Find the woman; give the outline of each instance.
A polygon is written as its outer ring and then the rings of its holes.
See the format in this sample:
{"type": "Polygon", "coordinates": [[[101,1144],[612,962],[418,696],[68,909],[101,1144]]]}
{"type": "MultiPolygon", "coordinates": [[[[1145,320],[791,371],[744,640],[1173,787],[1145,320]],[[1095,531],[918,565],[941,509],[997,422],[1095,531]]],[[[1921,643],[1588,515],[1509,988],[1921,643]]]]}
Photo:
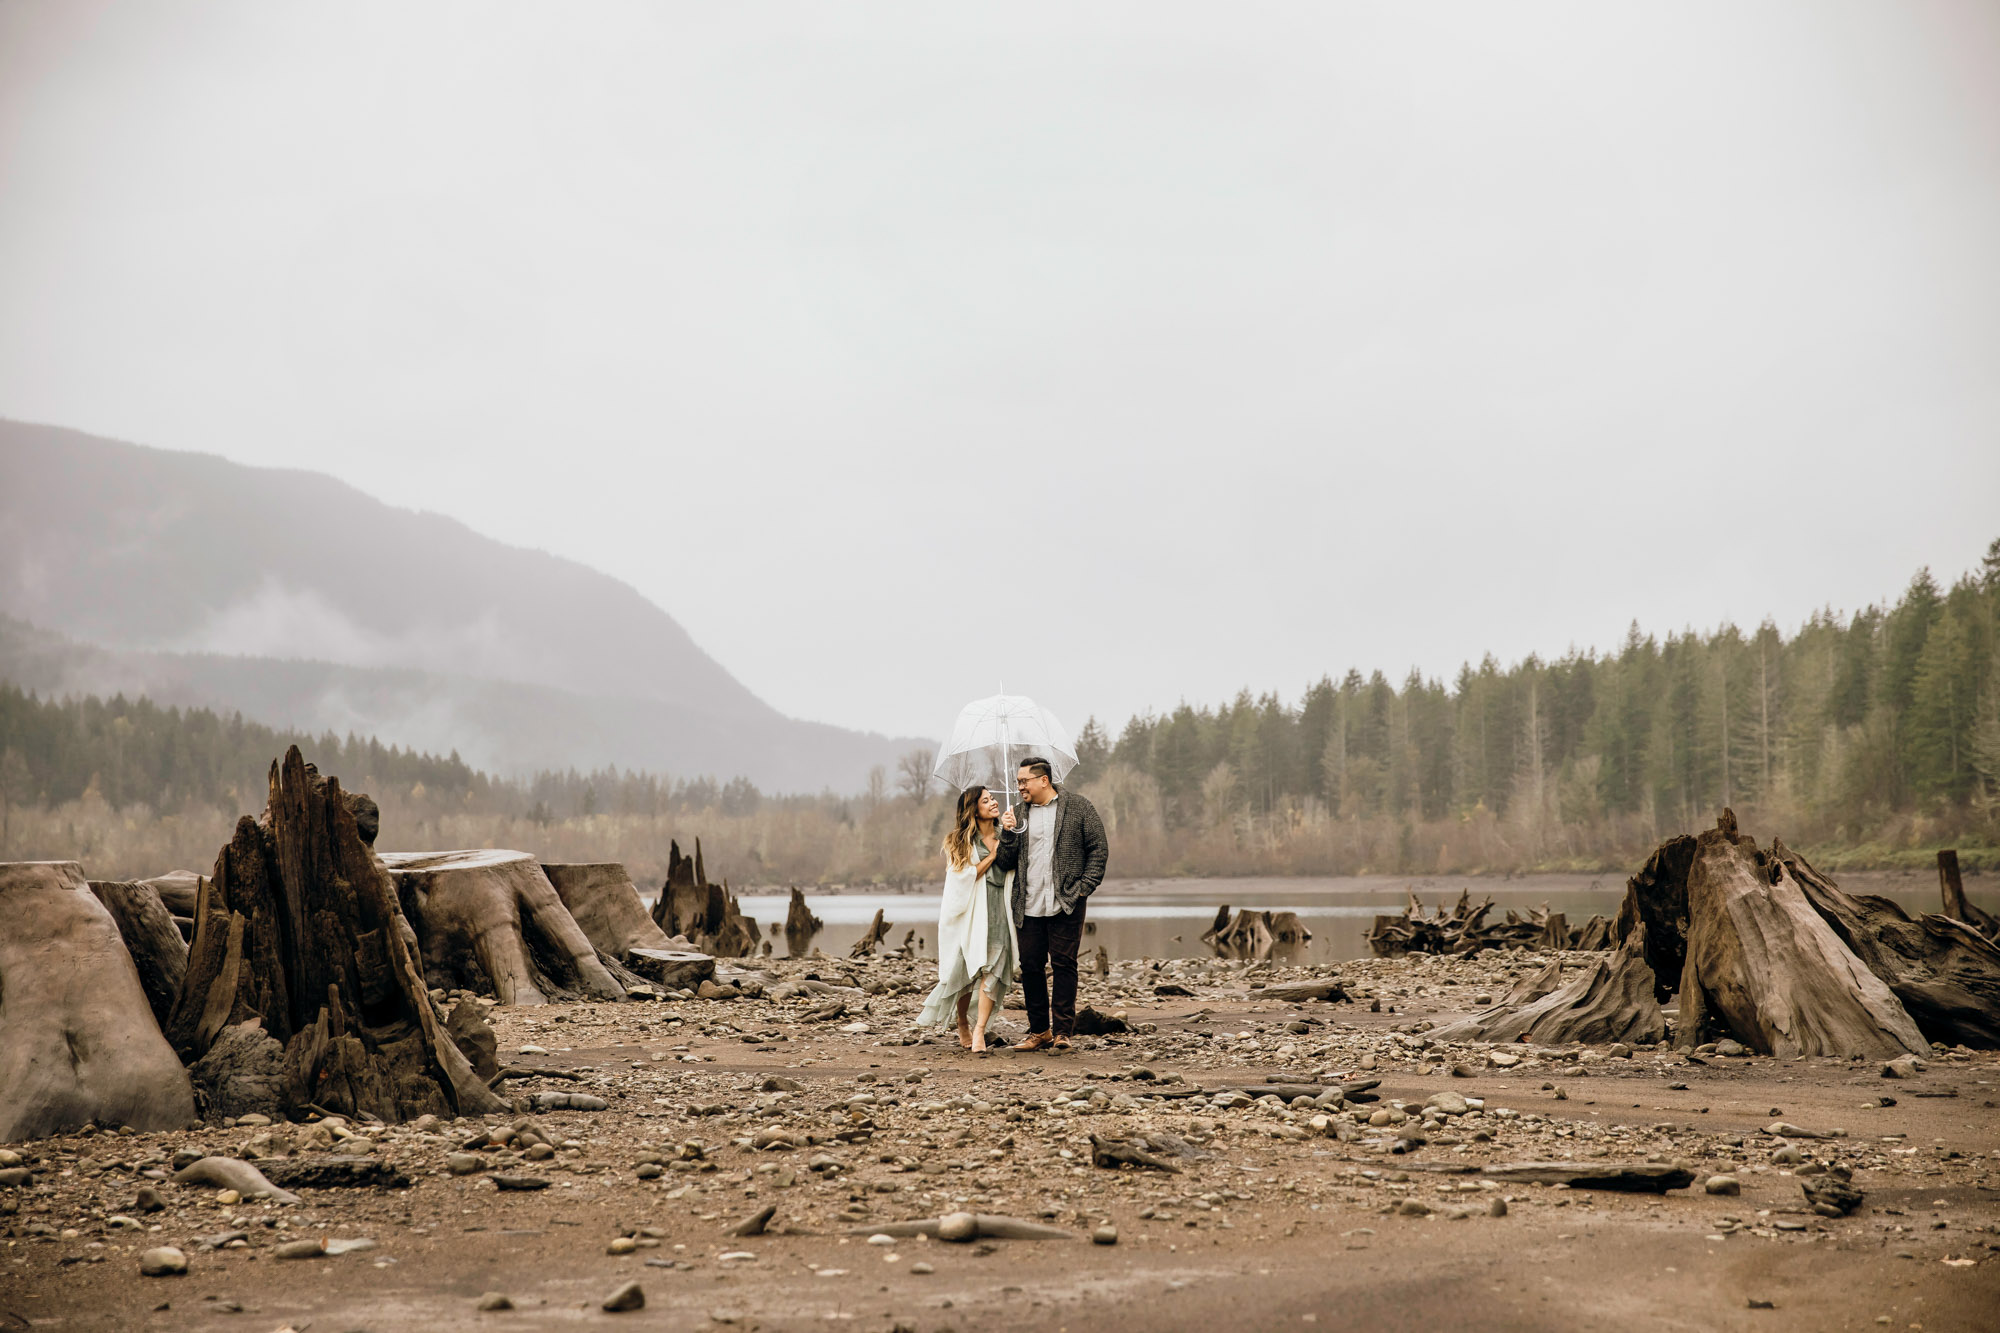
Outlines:
{"type": "Polygon", "coordinates": [[[998,850],[997,824],[1001,803],[981,785],[973,785],[960,794],[953,827],[942,844],[947,866],[938,931],[939,979],[917,1020],[920,1025],[942,1027],[954,1013],[961,1046],[980,1053],[986,1051],[985,1032],[990,1016],[1003,999],[1015,972],[1016,946],[1007,896],[1014,874],[993,869],[998,850]],[[968,1023],[968,1011],[977,993],[977,1023],[968,1023]]]}

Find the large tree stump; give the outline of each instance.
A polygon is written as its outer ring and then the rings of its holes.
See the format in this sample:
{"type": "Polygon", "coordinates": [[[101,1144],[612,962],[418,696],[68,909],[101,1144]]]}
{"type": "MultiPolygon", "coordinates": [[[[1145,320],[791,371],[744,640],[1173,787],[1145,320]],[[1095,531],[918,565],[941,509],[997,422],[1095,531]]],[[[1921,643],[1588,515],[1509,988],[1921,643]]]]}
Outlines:
{"type": "Polygon", "coordinates": [[[1897,903],[1884,897],[1847,895],[1787,847],[1775,840],[1772,854],[1785,864],[1813,907],[1861,962],[1891,989],[1926,1040],[1988,1048],[2000,1046],[2000,947],[1962,918],[1930,913],[1912,920],[1897,903]]]}
{"type": "Polygon", "coordinates": [[[91,882],[90,890],[110,913],[138,972],[139,980],[158,1024],[163,1032],[180,992],[186,969],[188,946],[166,905],[152,886],[142,882],[91,882]]]}
{"type": "Polygon", "coordinates": [[[702,951],[718,957],[748,957],[756,952],[759,940],[755,924],[742,917],[739,904],[725,884],[712,884],[706,880],[699,838],[692,859],[681,856],[677,842],[670,842],[669,874],[652,912],[654,921],[668,936],[681,936],[702,951]]]}
{"type": "MultiPolygon", "coordinates": [[[[1504,923],[1492,923],[1485,920],[1494,905],[1490,897],[1474,906],[1467,891],[1462,891],[1459,901],[1448,909],[1441,902],[1428,917],[1412,892],[1401,916],[1377,914],[1366,938],[1372,952],[1379,957],[1397,957],[1412,953],[1471,955],[1482,949],[1507,946],[1542,947],[1547,930],[1545,913],[1535,912],[1526,922],[1510,910],[1504,923]]],[[[1562,944],[1547,947],[1567,947],[1567,937],[1562,944]]]]}
{"type": "Polygon", "coordinates": [[[893,928],[893,924],[884,920],[884,911],[878,908],[867,928],[850,948],[850,957],[858,958],[871,955],[879,944],[885,942],[889,933],[893,928]]]}
{"type": "Polygon", "coordinates": [[[0,863],[0,1043],[0,1142],[47,1136],[98,1122],[150,1131],[180,1129],[194,1116],[189,1078],[163,1036],[113,916],[91,892],[80,866],[73,862],[0,863]]]}
{"type": "Polygon", "coordinates": [[[668,936],[651,919],[633,881],[621,863],[570,864],[544,863],[541,867],[560,900],[594,947],[600,952],[619,959],[631,948],[666,949],[669,945],[668,936]]]}
{"type": "Polygon", "coordinates": [[[518,851],[483,849],[428,853],[389,853],[382,857],[398,893],[403,912],[415,928],[428,981],[435,987],[472,989],[510,1005],[540,1005],[556,999],[624,1000],[625,993],[599,960],[592,943],[567,910],[534,857],[518,851]]]}
{"type": "Polygon", "coordinates": [[[1677,1043],[1689,1049],[1702,1040],[1710,1023],[1734,1035],[1755,1051],[1779,1055],[1887,1056],[1928,1052],[1928,1044],[1890,987],[1865,965],[1816,911],[1786,862],[1759,849],[1753,838],[1738,835],[1734,812],[1724,809],[1716,827],[1698,836],[1686,884],[1686,958],[1679,983],[1680,1009],[1677,1043]]]}
{"type": "Polygon", "coordinates": [[[180,999],[168,1025],[169,1037],[187,1060],[203,1058],[225,1028],[236,1027],[232,1048],[241,1052],[226,1068],[209,1068],[209,1086],[269,1085],[271,1045],[280,1048],[283,1110],[311,1107],[396,1121],[427,1113],[451,1117],[506,1109],[506,1103],[486,1088],[446,1033],[432,1006],[389,875],[363,838],[357,815],[372,811],[374,803],[342,793],[337,779],[323,779],[294,746],[271,770],[269,803],[262,819],[241,818],[197,904],[195,935],[180,999]],[[252,1078],[235,1080],[236,1065],[256,1066],[252,1078]],[[262,1027],[263,1041],[241,1025],[254,1021],[262,1027]]]}

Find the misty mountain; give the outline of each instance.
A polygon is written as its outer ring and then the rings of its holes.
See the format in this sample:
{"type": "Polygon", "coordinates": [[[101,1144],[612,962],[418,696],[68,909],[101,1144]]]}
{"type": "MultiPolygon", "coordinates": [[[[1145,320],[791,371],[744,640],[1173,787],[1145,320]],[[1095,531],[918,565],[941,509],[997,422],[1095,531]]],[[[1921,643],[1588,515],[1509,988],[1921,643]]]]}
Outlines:
{"type": "Polygon", "coordinates": [[[388,742],[460,754],[492,772],[611,764],[679,775],[747,776],[767,790],[859,790],[869,769],[921,743],[787,718],[762,702],[701,649],[673,619],[629,586],[575,562],[483,537],[451,518],[393,508],[333,478],[121,443],[59,428],[0,420],[0,616],[0,676],[41,692],[146,694],[160,701],[233,710],[275,726],[371,733],[388,742]]]}

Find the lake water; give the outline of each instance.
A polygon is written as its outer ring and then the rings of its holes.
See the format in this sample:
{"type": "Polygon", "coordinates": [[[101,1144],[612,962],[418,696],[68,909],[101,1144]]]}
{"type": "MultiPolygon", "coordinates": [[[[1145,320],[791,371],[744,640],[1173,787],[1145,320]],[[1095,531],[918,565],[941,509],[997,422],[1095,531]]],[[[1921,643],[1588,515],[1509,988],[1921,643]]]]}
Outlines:
{"type": "MultiPolygon", "coordinates": [[[[1364,938],[1377,913],[1399,913],[1412,890],[1428,909],[1469,890],[1475,903],[1490,895],[1495,903],[1488,919],[1503,920],[1509,907],[1522,914],[1544,905],[1565,913],[1572,927],[1597,914],[1614,917],[1624,893],[1624,878],[1614,875],[1540,875],[1509,878],[1449,877],[1246,878],[1108,881],[1089,902],[1085,951],[1102,944],[1113,958],[1209,956],[1200,938],[1221,907],[1295,911],[1314,937],[1303,946],[1280,948],[1281,961],[1325,963],[1370,955],[1364,938]]],[[[879,908],[895,927],[888,940],[895,947],[914,928],[924,956],[934,956],[937,895],[851,892],[824,894],[806,893],[808,903],[826,925],[813,944],[829,955],[844,956],[879,908]]],[[[1913,914],[1937,910],[1941,899],[1934,875],[1870,872],[1843,875],[1839,882],[1847,892],[1891,897],[1913,914]]],[[[785,893],[749,892],[739,896],[740,908],[766,930],[784,919],[789,900],[785,893]]],[[[1970,900],[1989,911],[2000,911],[2000,888],[1988,877],[1974,877],[1967,885],[1970,900]]],[[[772,941],[777,951],[785,949],[781,937],[772,941]]]]}

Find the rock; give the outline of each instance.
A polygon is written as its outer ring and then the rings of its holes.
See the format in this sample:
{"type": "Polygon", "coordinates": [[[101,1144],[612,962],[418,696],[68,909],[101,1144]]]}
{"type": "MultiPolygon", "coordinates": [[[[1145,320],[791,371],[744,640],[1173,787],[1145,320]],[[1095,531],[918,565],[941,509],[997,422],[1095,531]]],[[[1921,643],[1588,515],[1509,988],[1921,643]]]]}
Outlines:
{"type": "Polygon", "coordinates": [[[975,1215],[969,1212],[952,1212],[942,1216],[938,1222],[937,1235],[940,1240],[952,1242],[966,1242],[974,1239],[977,1233],[977,1223],[975,1215]]]}
{"type": "Polygon", "coordinates": [[[613,1239],[607,1246],[606,1253],[612,1255],[621,1255],[633,1253],[638,1249],[638,1243],[636,1237],[622,1236],[613,1239]]]}
{"type": "Polygon", "coordinates": [[[281,1203],[298,1204],[300,1200],[298,1196],[276,1186],[255,1167],[236,1159],[218,1156],[206,1156],[180,1169],[172,1177],[172,1183],[219,1186],[225,1194],[233,1192],[240,1197],[267,1196],[281,1203]]]}
{"type": "Polygon", "coordinates": [[[0,1188],[25,1188],[34,1184],[34,1174],[30,1169],[23,1167],[0,1168],[0,1188]]]}
{"type": "Polygon", "coordinates": [[[1495,1198],[1489,1203],[1488,1210],[1489,1215],[1496,1218],[1508,1216],[1508,1204],[1504,1198],[1495,1198]]]}
{"type": "MultiPolygon", "coordinates": [[[[766,1092],[795,1092],[803,1090],[803,1085],[798,1081],[789,1077],[773,1075],[763,1081],[760,1090],[766,1092]]],[[[917,1078],[910,1078],[905,1081],[917,1081],[917,1078]]]]}
{"type": "Polygon", "coordinates": [[[150,1213],[163,1211],[166,1206],[158,1191],[149,1185],[137,1190],[134,1206],[135,1211],[150,1213]]]}
{"type": "MultiPolygon", "coordinates": [[[[1487,1052],[1485,1058],[1490,1065],[1500,1068],[1512,1068],[1519,1064],[1521,1058],[1514,1053],[1496,1050],[1487,1052]]],[[[1372,1064],[1365,1067],[1373,1067],[1372,1064]]]]}
{"type": "Polygon", "coordinates": [[[1863,1192],[1837,1177],[1827,1175],[1800,1181],[1802,1192],[1815,1213],[1830,1218],[1843,1216],[1854,1211],[1865,1200],[1863,1192]]]}
{"type": "Polygon", "coordinates": [[[776,1205],[766,1205],[730,1228],[727,1234],[738,1237],[763,1235],[776,1214],[776,1205]]]}
{"type": "Polygon", "coordinates": [[[1707,1178],[1704,1185],[1705,1192],[1710,1195],[1723,1196],[1738,1196],[1741,1192],[1740,1180],[1735,1176],[1728,1174],[1717,1174],[1707,1178]]]}
{"type": "Polygon", "coordinates": [[[602,1301],[601,1308],[607,1312],[625,1312],[644,1308],[646,1301],[645,1295],[639,1282],[633,1281],[622,1284],[602,1301]]]}
{"type": "Polygon", "coordinates": [[[499,1292],[486,1292],[478,1300],[475,1307],[480,1311],[501,1311],[515,1309],[514,1304],[508,1296],[499,1292]]]}
{"type": "Polygon", "coordinates": [[[1715,1055],[1729,1057],[1738,1057],[1748,1055],[1749,1051],[1742,1043],[1730,1038],[1724,1038],[1716,1043],[1715,1055]]]}
{"type": "Polygon", "coordinates": [[[473,1153],[455,1152],[447,1155],[445,1162],[448,1173],[454,1176],[462,1176],[476,1174],[485,1170],[487,1166],[486,1159],[473,1153]]]}
{"type": "Polygon", "coordinates": [[[874,1246],[895,1246],[897,1238],[884,1233],[874,1233],[867,1238],[867,1243],[874,1246]]]}
{"type": "Polygon", "coordinates": [[[1619,1058],[1630,1059],[1633,1054],[1633,1047],[1623,1042],[1613,1042],[1607,1049],[1607,1054],[1612,1058],[1619,1058]]]}
{"type": "Polygon", "coordinates": [[[1803,1159],[1803,1152],[1796,1145],[1788,1145],[1780,1148],[1773,1153],[1771,1159],[1774,1164],[1786,1165],[1800,1163],[1803,1159]]]}
{"type": "Polygon", "coordinates": [[[535,1191],[548,1188],[551,1183],[548,1179],[524,1176],[495,1174],[491,1177],[497,1189],[504,1191],[535,1191]]]}
{"type": "Polygon", "coordinates": [[[277,1246],[272,1251],[273,1257],[284,1260],[293,1260],[323,1257],[327,1252],[324,1241],[317,1239],[303,1239],[284,1243],[277,1246]]]}
{"type": "Polygon", "coordinates": [[[722,1000],[739,998],[743,994],[736,986],[719,984],[713,980],[703,980],[696,989],[697,998],[707,1000],[722,1000]]]}
{"type": "Polygon", "coordinates": [[[176,1247],[163,1246],[144,1250],[140,1256],[140,1270],[142,1275],[152,1277],[185,1275],[188,1270],[188,1261],[184,1253],[176,1247]]]}
{"type": "Polygon", "coordinates": [[[1398,1215],[1413,1217],[1428,1216],[1432,1211],[1429,1205],[1418,1199],[1406,1198],[1399,1202],[1396,1209],[1398,1215]]]}
{"type": "Polygon", "coordinates": [[[660,1178],[664,1173],[664,1167],[657,1163],[641,1163],[635,1169],[635,1177],[640,1180],[650,1180],[660,1178]]]}
{"type": "Polygon", "coordinates": [[[1427,1099],[1426,1105],[1435,1107],[1447,1115],[1464,1115],[1469,1108],[1465,1098],[1454,1092],[1440,1092],[1427,1099]]]}
{"type": "Polygon", "coordinates": [[[1092,1234],[1092,1239],[1095,1244],[1108,1246],[1118,1244],[1118,1232],[1116,1227],[1111,1225],[1103,1225],[1096,1228],[1092,1234]]]}
{"type": "Polygon", "coordinates": [[[1925,1071],[1928,1067],[1925,1061],[1913,1054],[1903,1054],[1883,1064],[1880,1071],[1881,1076],[1885,1078],[1907,1079],[1925,1071]]]}
{"type": "Polygon", "coordinates": [[[912,1265],[909,1271],[916,1275],[929,1275],[935,1272],[934,1266],[924,1261],[918,1261],[912,1265]]]}

